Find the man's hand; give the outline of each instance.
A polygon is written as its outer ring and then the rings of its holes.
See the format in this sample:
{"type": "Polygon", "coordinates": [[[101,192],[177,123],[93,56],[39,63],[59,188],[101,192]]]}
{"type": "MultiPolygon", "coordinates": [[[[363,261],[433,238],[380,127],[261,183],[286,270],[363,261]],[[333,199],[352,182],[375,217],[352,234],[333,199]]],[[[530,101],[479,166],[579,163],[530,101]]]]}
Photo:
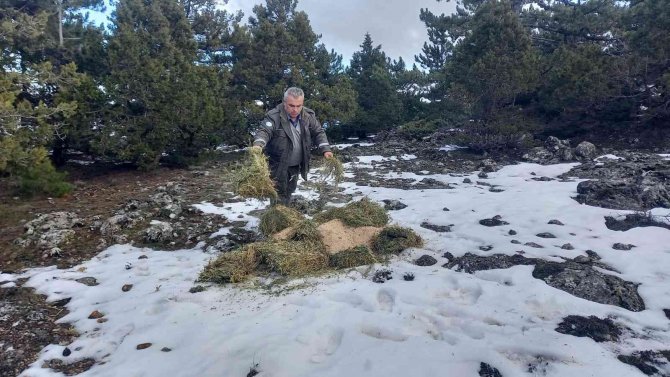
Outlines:
{"type": "Polygon", "coordinates": [[[331,158],[333,158],[333,153],[329,151],[325,152],[324,153],[324,157],[328,159],[331,158]]]}

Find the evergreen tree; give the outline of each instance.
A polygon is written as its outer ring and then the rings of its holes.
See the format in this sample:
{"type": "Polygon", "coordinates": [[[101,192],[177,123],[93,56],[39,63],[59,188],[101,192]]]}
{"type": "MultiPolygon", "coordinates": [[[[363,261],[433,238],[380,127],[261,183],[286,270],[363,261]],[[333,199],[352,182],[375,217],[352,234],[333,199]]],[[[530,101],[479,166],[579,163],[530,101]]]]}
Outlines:
{"type": "Polygon", "coordinates": [[[219,89],[219,80],[212,80],[195,65],[197,47],[190,26],[183,9],[176,1],[160,0],[149,2],[138,0],[123,0],[118,3],[114,16],[114,31],[109,43],[109,57],[111,72],[107,86],[114,104],[110,121],[99,128],[99,140],[97,146],[100,151],[134,163],[145,169],[155,167],[163,156],[170,161],[180,163],[196,157],[204,148],[215,145],[220,139],[219,128],[223,110],[216,103],[219,89]]]}
{"type": "Polygon", "coordinates": [[[353,54],[348,72],[349,76],[353,79],[358,96],[358,110],[352,125],[359,137],[364,137],[368,134],[373,133],[385,128],[389,128],[399,123],[402,113],[402,105],[392,78],[390,62],[382,50],[380,45],[374,47],[370,34],[366,33],[360,50],[353,54]]]}

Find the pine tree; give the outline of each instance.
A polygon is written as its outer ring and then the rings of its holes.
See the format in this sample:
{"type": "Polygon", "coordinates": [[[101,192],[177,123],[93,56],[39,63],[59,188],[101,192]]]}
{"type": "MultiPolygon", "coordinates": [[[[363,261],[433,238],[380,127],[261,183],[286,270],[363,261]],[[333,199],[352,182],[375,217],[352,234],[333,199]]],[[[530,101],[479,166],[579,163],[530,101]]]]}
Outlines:
{"type": "Polygon", "coordinates": [[[118,3],[114,17],[114,30],[109,42],[109,55],[111,72],[107,86],[114,104],[111,121],[100,128],[100,139],[97,146],[100,151],[134,163],[145,169],[156,167],[163,156],[171,162],[182,163],[196,157],[206,147],[211,147],[219,141],[221,135],[216,132],[222,117],[222,109],[214,104],[220,89],[218,80],[208,81],[207,76],[194,64],[196,60],[196,43],[183,9],[176,1],[162,0],[147,2],[140,0],[123,0],[118,3]]]}
{"type": "Polygon", "coordinates": [[[401,118],[402,110],[402,105],[392,78],[390,62],[380,45],[374,47],[370,34],[366,33],[360,50],[353,54],[348,72],[349,76],[353,79],[358,96],[358,110],[352,125],[357,135],[361,137],[398,124],[401,118]]]}

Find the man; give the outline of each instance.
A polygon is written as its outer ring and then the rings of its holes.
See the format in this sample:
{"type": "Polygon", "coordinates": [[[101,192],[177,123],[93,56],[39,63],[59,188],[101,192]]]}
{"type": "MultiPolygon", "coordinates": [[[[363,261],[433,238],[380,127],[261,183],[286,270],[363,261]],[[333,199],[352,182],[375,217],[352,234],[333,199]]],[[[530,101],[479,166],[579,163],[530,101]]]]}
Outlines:
{"type": "Polygon", "coordinates": [[[275,182],[281,204],[288,205],[292,194],[296,190],[299,174],[306,180],[309,169],[310,153],[312,146],[316,146],[326,159],[333,157],[325,132],[316,118],[314,111],[303,106],[304,100],[304,92],[300,88],[292,87],[284,91],[283,102],[273,109],[267,112],[260,129],[258,130],[253,144],[253,148],[265,149],[265,153],[269,158],[269,162],[272,178],[275,182]]]}

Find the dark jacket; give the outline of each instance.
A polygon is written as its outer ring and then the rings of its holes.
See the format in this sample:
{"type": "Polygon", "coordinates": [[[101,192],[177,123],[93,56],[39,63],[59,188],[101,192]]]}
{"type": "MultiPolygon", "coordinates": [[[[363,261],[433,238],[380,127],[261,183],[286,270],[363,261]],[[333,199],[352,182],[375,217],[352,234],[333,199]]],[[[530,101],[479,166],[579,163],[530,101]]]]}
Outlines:
{"type": "MultiPolygon", "coordinates": [[[[290,133],[292,128],[282,102],[276,107],[268,112],[255,136],[254,145],[264,147],[265,154],[269,157],[270,168],[275,179],[282,182],[281,176],[286,174],[288,167],[288,160],[294,147],[290,133]]],[[[321,154],[331,150],[325,132],[317,119],[313,110],[303,107],[300,117],[301,136],[303,150],[300,171],[303,179],[307,179],[307,173],[309,169],[310,152],[313,146],[319,149],[321,154]]]]}

